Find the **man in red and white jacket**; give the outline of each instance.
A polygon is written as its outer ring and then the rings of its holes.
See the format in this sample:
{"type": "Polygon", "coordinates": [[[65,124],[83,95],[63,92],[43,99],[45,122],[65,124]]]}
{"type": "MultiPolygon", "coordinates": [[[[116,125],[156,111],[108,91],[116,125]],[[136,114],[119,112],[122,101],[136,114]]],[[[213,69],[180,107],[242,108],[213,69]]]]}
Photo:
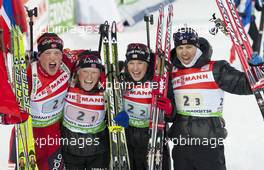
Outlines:
{"type": "Polygon", "coordinates": [[[239,71],[232,67],[225,61],[211,61],[212,52],[212,48],[209,43],[205,38],[199,37],[197,33],[191,28],[187,27],[183,27],[173,34],[175,48],[171,50],[171,55],[173,67],[171,75],[171,85],[173,90],[168,92],[168,98],[171,99],[175,106],[173,123],[169,131],[169,136],[174,145],[172,151],[172,155],[175,170],[226,170],[223,141],[227,137],[223,116],[223,111],[224,91],[234,94],[245,95],[253,94],[249,84],[244,73],[239,71]],[[212,143],[205,141],[212,141],[216,141],[212,143]],[[185,143],[180,141],[188,141],[185,143]]]}

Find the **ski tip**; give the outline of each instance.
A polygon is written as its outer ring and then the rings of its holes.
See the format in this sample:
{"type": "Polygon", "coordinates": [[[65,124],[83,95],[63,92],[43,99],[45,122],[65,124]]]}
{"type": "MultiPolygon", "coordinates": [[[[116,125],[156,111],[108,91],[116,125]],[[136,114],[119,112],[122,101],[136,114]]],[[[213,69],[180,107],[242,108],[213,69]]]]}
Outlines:
{"type": "Polygon", "coordinates": [[[164,3],[161,3],[160,7],[159,8],[159,12],[162,12],[163,14],[164,8],[164,3]]]}
{"type": "Polygon", "coordinates": [[[117,26],[116,21],[113,21],[111,27],[111,31],[112,33],[116,33],[117,31],[117,26]]]}
{"type": "Polygon", "coordinates": [[[105,20],[104,25],[109,25],[107,20],[106,22],[105,20]]]}
{"type": "Polygon", "coordinates": [[[171,4],[169,4],[168,10],[171,11],[173,10],[173,5],[171,4]]]}

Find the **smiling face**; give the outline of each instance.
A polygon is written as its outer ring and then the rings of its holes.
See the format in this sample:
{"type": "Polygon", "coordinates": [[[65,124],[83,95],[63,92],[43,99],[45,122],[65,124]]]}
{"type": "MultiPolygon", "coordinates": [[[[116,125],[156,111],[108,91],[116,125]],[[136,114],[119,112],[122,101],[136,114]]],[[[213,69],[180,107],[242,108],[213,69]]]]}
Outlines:
{"type": "Polygon", "coordinates": [[[140,60],[130,60],[127,65],[127,68],[129,73],[133,79],[135,81],[139,81],[143,79],[147,71],[148,65],[148,63],[144,61],[140,60]]]}
{"type": "Polygon", "coordinates": [[[196,46],[189,44],[185,44],[187,45],[181,45],[176,47],[176,54],[179,60],[183,63],[187,65],[190,63],[191,63],[195,56],[197,47],[194,47],[196,46]]]}
{"type": "Polygon", "coordinates": [[[62,52],[58,49],[49,49],[40,54],[39,59],[40,64],[43,69],[51,76],[55,75],[59,69],[62,61],[62,52]]]}
{"type": "Polygon", "coordinates": [[[80,83],[81,89],[82,87],[85,91],[89,91],[93,89],[99,80],[100,76],[100,70],[97,68],[81,68],[80,70],[79,68],[77,75],[78,73],[78,78],[80,83]]]}

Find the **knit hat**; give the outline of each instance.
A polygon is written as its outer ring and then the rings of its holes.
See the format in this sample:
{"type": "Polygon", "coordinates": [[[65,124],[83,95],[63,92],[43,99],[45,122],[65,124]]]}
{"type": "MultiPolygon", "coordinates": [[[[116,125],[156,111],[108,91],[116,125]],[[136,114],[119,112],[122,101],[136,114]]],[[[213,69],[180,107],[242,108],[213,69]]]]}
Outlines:
{"type": "Polygon", "coordinates": [[[45,50],[52,49],[59,49],[61,52],[63,49],[63,41],[57,34],[53,33],[44,33],[44,34],[40,36],[37,40],[38,55],[39,55],[45,51],[45,50]]]}
{"type": "Polygon", "coordinates": [[[142,60],[148,63],[150,62],[150,50],[145,44],[137,43],[131,43],[127,46],[126,57],[126,62],[129,62],[131,60],[142,60]]]}
{"type": "Polygon", "coordinates": [[[181,45],[191,44],[199,48],[200,47],[199,42],[199,37],[195,30],[189,27],[183,27],[179,29],[173,34],[173,37],[175,48],[181,45]]]}
{"type": "Polygon", "coordinates": [[[102,68],[102,62],[100,58],[101,58],[99,53],[96,51],[84,50],[86,51],[84,51],[78,55],[79,60],[78,60],[76,64],[76,68],[77,70],[81,68],[97,68],[101,70],[102,68]]]}

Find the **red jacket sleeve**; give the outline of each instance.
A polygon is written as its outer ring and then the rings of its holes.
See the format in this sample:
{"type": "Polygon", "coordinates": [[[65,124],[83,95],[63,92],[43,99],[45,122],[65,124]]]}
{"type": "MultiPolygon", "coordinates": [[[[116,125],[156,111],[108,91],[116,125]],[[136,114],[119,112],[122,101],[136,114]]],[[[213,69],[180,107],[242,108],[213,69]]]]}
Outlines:
{"type": "Polygon", "coordinates": [[[81,52],[85,51],[83,49],[77,50],[64,49],[63,52],[63,58],[62,60],[71,71],[74,69],[76,61],[78,60],[78,56],[81,52]]]}

